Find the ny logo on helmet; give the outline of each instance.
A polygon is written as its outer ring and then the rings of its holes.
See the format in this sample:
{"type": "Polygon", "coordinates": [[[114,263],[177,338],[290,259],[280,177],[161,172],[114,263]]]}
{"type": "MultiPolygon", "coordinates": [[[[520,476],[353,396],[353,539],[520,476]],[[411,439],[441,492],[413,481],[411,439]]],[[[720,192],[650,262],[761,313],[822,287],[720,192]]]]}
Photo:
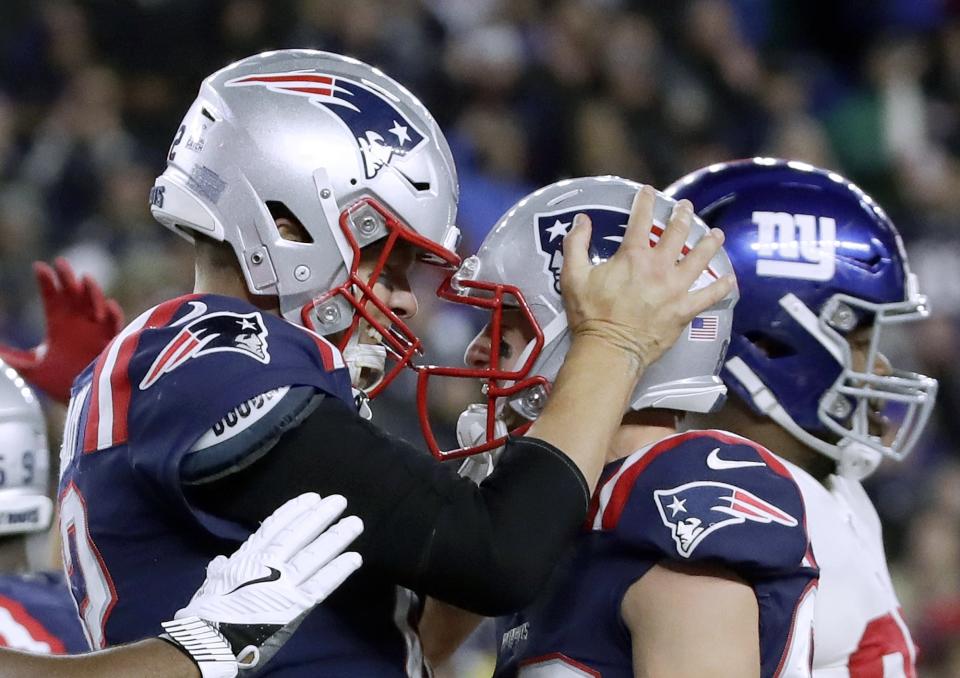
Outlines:
{"type": "Polygon", "coordinates": [[[757,255],[757,276],[792,278],[821,281],[830,280],[835,274],[836,224],[834,218],[782,212],[754,211],[751,218],[758,228],[758,239],[755,248],[757,255]]]}
{"type": "Polygon", "coordinates": [[[695,481],[667,490],[654,490],[654,498],[663,523],[670,529],[679,554],[687,559],[707,536],[721,529],[749,521],[764,523],[774,523],[788,527],[795,527],[799,523],[793,516],[746,490],[730,484],[710,481],[695,481]]]}
{"type": "Polygon", "coordinates": [[[270,362],[267,340],[268,331],[259,312],[241,314],[230,312],[215,312],[198,318],[186,325],[160,352],[140,384],[140,389],[145,390],[154,384],[161,376],[174,370],[191,359],[219,352],[232,352],[245,355],[265,364],[270,362]]]}
{"type": "Polygon", "coordinates": [[[309,70],[238,77],[225,83],[226,87],[259,86],[276,93],[304,97],[313,105],[326,109],[338,118],[347,126],[357,142],[363,161],[366,178],[371,179],[397,155],[404,155],[419,146],[426,138],[388,99],[386,94],[371,84],[361,84],[339,76],[324,75],[309,70]]]}
{"type": "Polygon", "coordinates": [[[534,218],[537,246],[546,261],[545,269],[552,273],[554,280],[554,288],[557,294],[561,294],[559,281],[563,260],[562,248],[563,240],[569,231],[576,213],[585,213],[590,217],[592,224],[592,232],[589,255],[594,264],[609,259],[618,248],[623,239],[629,211],[599,206],[579,206],[573,209],[537,214],[534,218]]]}

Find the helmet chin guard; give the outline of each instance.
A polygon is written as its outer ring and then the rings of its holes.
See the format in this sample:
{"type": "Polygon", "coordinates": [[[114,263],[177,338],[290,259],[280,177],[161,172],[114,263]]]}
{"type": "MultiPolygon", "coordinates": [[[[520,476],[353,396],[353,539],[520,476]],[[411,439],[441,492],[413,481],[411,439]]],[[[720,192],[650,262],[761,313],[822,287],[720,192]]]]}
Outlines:
{"type": "MultiPolygon", "coordinates": [[[[544,335],[522,293],[516,286],[471,280],[462,276],[474,263],[470,258],[461,269],[445,278],[437,291],[438,296],[445,300],[474,307],[489,312],[493,335],[499,336],[504,308],[517,308],[534,333],[533,347],[528,347],[515,369],[502,367],[499,342],[492,342],[488,366],[480,368],[426,365],[417,367],[417,406],[422,431],[429,450],[439,460],[449,460],[495,450],[505,444],[509,435],[523,435],[533,422],[525,421],[508,431],[500,416],[504,402],[533,393],[542,393],[544,400],[551,384],[545,377],[538,375],[527,376],[533,365],[537,354],[544,344],[544,335]],[[461,378],[479,381],[488,403],[483,410],[484,437],[473,435],[470,444],[451,450],[441,450],[431,424],[427,399],[430,381],[432,377],[461,378]]],[[[473,408],[472,424],[474,428],[480,425],[477,415],[481,410],[473,408]]]]}

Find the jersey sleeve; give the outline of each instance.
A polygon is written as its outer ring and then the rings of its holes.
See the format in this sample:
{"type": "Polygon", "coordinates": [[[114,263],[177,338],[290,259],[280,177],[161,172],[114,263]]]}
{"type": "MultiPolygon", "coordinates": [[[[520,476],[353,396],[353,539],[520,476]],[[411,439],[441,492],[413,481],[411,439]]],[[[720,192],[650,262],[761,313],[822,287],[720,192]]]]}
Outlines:
{"type": "Polygon", "coordinates": [[[746,439],[716,431],[699,431],[674,436],[625,459],[599,489],[590,519],[594,528],[612,532],[623,549],[651,559],[719,563],[748,580],[791,573],[814,563],[808,559],[808,540],[802,496],[788,469],[770,452],[746,439]]]}
{"type": "MultiPolygon", "coordinates": [[[[181,485],[181,466],[186,456],[213,442],[204,438],[224,427],[232,435],[247,427],[227,426],[235,416],[254,421],[254,415],[276,410],[267,406],[284,399],[275,396],[304,389],[353,404],[349,376],[339,351],[323,338],[239,299],[210,295],[191,295],[164,303],[138,317],[111,344],[97,362],[91,383],[82,450],[87,454],[122,447],[135,476],[163,496],[184,503],[181,485]]],[[[220,467],[243,461],[235,443],[214,449],[205,459],[220,467]]],[[[249,453],[263,452],[262,441],[249,441],[249,453]]]]}

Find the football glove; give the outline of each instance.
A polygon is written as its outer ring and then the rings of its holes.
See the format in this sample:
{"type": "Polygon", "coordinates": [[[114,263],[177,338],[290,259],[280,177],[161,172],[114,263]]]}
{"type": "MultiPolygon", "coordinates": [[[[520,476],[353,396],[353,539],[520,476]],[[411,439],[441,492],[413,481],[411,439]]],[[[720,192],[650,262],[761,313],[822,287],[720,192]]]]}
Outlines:
{"type": "Polygon", "coordinates": [[[330,526],[346,508],[346,500],[338,494],[323,499],[315,493],[307,493],[289,501],[275,511],[231,557],[219,556],[208,565],[206,580],[187,606],[177,612],[173,620],[161,624],[166,632],[162,638],[175,644],[195,661],[203,678],[234,677],[243,671],[261,668],[293,633],[313,606],[321,602],[361,565],[361,557],[355,552],[342,553],[363,530],[362,520],[352,515],[330,526]]]}
{"type": "Polygon", "coordinates": [[[34,271],[40,289],[47,329],[47,337],[35,348],[24,350],[0,345],[0,358],[19,373],[28,383],[61,403],[69,401],[72,382],[92,360],[97,357],[123,326],[123,313],[116,301],[105,298],[103,291],[89,276],[83,276],[79,281],[65,258],[56,258],[53,267],[39,261],[34,263],[34,271]]]}

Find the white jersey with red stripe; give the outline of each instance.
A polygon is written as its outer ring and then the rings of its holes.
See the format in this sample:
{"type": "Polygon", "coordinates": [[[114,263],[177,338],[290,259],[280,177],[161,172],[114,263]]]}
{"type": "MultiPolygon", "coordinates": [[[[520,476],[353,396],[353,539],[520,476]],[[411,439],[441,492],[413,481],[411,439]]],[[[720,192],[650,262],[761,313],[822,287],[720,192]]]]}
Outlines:
{"type": "Polygon", "coordinates": [[[568,557],[560,563],[548,587],[533,605],[513,616],[497,620],[500,642],[496,678],[561,678],[574,677],[633,678],[631,638],[622,620],[621,605],[628,588],[656,564],[665,561],[718,563],[752,585],[759,603],[761,676],[765,678],[810,677],[817,568],[807,535],[803,499],[793,476],[783,461],[761,446],[731,433],[709,430],[673,435],[606,466],[594,495],[586,526],[568,557]]]}
{"type": "MultiPolygon", "coordinates": [[[[230,552],[251,533],[248,527],[205,513],[189,501],[181,478],[185,462],[210,433],[228,439],[239,426],[235,420],[254,421],[289,391],[305,387],[354,407],[349,375],[339,351],[322,337],[235,298],[212,295],[188,295],[151,308],[125,328],[75,382],[61,451],[60,520],[64,560],[75,600],[92,647],[96,649],[158,635],[161,622],[171,618],[204,580],[206,564],[216,555],[230,552]]],[[[275,670],[307,665],[320,642],[311,642],[308,630],[317,631],[323,610],[307,616],[300,628],[301,643],[294,639],[276,656],[275,670]]]]}
{"type": "Polygon", "coordinates": [[[821,569],[814,624],[814,678],[916,678],[916,648],[905,623],[887,566],[879,518],[868,496],[859,481],[830,475],[823,485],[797,466],[787,464],[801,488],[807,511],[808,531],[821,569]]]}

